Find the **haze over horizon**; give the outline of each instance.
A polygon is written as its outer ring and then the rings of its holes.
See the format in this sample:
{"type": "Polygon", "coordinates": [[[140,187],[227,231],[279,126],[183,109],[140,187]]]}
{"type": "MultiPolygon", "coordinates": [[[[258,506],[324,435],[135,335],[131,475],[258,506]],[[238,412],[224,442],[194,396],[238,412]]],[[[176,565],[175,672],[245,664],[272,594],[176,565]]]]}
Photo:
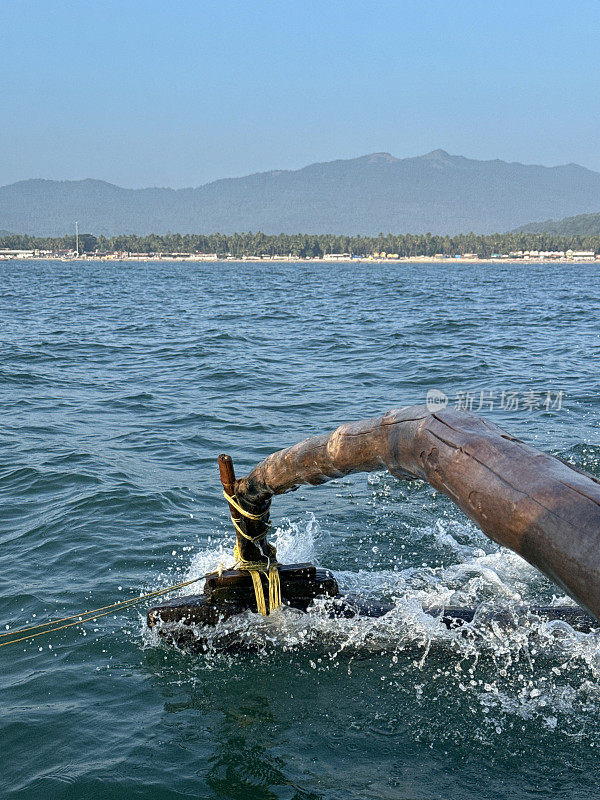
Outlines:
{"type": "Polygon", "coordinates": [[[65,234],[77,218],[83,230],[101,235],[217,232],[228,233],[251,230],[266,233],[324,233],[376,235],[379,231],[444,234],[500,232],[528,224],[583,214],[596,214],[600,207],[600,174],[575,164],[550,167],[510,163],[497,159],[482,161],[451,155],[440,149],[418,157],[399,159],[383,152],[348,160],[314,163],[296,171],[272,170],[238,178],[215,181],[199,187],[175,190],[168,188],[129,189],[99,180],[69,181],[30,180],[0,187],[0,229],[16,233],[52,236],[65,234]]]}
{"type": "Polygon", "coordinates": [[[549,166],[574,163],[600,171],[599,73],[589,66],[595,64],[600,7],[590,0],[551,5],[535,0],[523,6],[512,0],[497,8],[467,0],[457,5],[433,0],[424,22],[422,4],[412,0],[399,4],[385,0],[367,5],[351,1],[277,3],[261,0],[251,5],[233,1],[197,3],[181,0],[172,14],[157,0],[79,4],[63,1],[21,0],[0,6],[0,25],[4,35],[0,59],[5,113],[0,131],[0,185],[33,178],[56,180],[99,179],[125,187],[195,187],[223,177],[238,177],[275,169],[294,170],[307,165],[386,151],[401,159],[441,148],[479,160],[492,159],[549,166]]]}
{"type": "Polygon", "coordinates": [[[79,183],[87,181],[102,182],[127,189],[171,189],[175,190],[199,188],[218,181],[252,177],[256,175],[275,175],[279,173],[288,173],[299,172],[309,167],[332,164],[338,162],[349,162],[370,159],[391,163],[413,159],[426,159],[439,157],[451,159],[464,159],[468,161],[497,162],[518,166],[533,167],[541,166],[550,168],[576,166],[595,172],[600,172],[584,166],[573,161],[549,165],[538,163],[525,163],[518,161],[509,162],[501,158],[475,159],[465,154],[450,153],[442,148],[436,148],[431,151],[403,156],[396,156],[389,152],[384,151],[362,154],[345,158],[335,158],[328,161],[316,161],[301,165],[296,168],[281,168],[277,166],[256,172],[233,176],[223,176],[217,177],[196,186],[191,185],[179,187],[160,185],[156,183],[138,187],[126,186],[121,183],[115,183],[94,175],[86,175],[79,178],[67,179],[53,179],[42,176],[33,176],[6,184],[0,183],[0,186],[9,186],[15,183],[20,183],[32,181],[47,181],[67,183],[79,183]]]}

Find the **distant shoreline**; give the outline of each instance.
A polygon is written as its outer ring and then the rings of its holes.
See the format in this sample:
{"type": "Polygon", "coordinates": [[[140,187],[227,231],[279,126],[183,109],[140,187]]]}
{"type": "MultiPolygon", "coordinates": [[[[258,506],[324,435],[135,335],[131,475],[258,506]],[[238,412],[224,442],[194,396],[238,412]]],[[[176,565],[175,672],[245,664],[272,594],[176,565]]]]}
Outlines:
{"type": "Polygon", "coordinates": [[[438,258],[422,256],[412,257],[399,257],[395,259],[367,257],[343,258],[317,258],[283,257],[204,257],[194,255],[181,257],[137,256],[116,256],[112,255],[102,256],[57,257],[47,256],[4,256],[0,254],[0,262],[59,261],[70,263],[78,262],[85,263],[111,262],[164,263],[270,263],[334,264],[371,263],[392,265],[397,264],[417,264],[421,263],[441,265],[490,264],[512,263],[523,264],[541,264],[560,263],[567,264],[600,263],[600,256],[581,258],[524,258],[514,257],[488,258],[456,257],[438,258]]]}
{"type": "Polygon", "coordinates": [[[259,231],[233,234],[151,234],[144,236],[126,234],[110,237],[79,232],[78,227],[74,235],[44,238],[13,234],[0,237],[0,258],[49,258],[72,259],[78,257],[89,260],[160,261],[194,261],[198,262],[230,260],[251,261],[348,262],[397,262],[410,263],[424,261],[490,262],[507,260],[530,261],[600,261],[600,237],[557,237],[541,235],[512,233],[483,235],[459,234],[453,237],[428,234],[381,234],[375,237],[343,236],[324,234],[266,235],[259,231]]]}

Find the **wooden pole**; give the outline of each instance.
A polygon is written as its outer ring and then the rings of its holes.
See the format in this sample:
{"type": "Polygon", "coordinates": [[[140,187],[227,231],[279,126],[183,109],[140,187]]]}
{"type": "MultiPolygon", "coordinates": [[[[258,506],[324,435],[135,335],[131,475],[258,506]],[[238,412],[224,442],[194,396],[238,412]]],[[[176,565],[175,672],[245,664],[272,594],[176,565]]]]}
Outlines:
{"type": "Polygon", "coordinates": [[[351,473],[387,469],[399,479],[423,479],[452,499],[491,539],[513,550],[542,571],[600,620],[600,480],[530,447],[481,417],[449,408],[433,413],[423,406],[397,408],[378,418],[343,425],[331,434],[311,438],[269,456],[236,484],[237,495],[249,509],[267,507],[272,497],[305,484],[317,485],[351,473]]]}
{"type": "MultiPolygon", "coordinates": [[[[224,490],[230,496],[235,495],[235,472],[233,462],[231,456],[226,454],[222,454],[218,456],[218,462],[220,479],[224,490]]],[[[244,524],[239,512],[228,502],[231,517],[240,527],[244,524]]],[[[239,551],[242,552],[243,538],[236,529],[236,540],[239,551]]]]}
{"type": "MultiPolygon", "coordinates": [[[[232,504],[228,502],[231,518],[248,536],[255,537],[267,530],[268,524],[268,511],[270,503],[257,511],[253,508],[247,508],[252,513],[265,514],[260,521],[251,520],[243,516],[232,504]]],[[[255,544],[241,535],[236,528],[236,540],[238,550],[244,560],[253,562],[266,561],[266,555],[273,559],[274,555],[273,548],[265,541],[255,544]]],[[[226,493],[230,496],[236,495],[236,484],[235,473],[232,458],[226,454],[220,454],[218,458],[220,479],[226,493]]],[[[244,499],[238,498],[239,504],[245,509],[244,499]]]]}

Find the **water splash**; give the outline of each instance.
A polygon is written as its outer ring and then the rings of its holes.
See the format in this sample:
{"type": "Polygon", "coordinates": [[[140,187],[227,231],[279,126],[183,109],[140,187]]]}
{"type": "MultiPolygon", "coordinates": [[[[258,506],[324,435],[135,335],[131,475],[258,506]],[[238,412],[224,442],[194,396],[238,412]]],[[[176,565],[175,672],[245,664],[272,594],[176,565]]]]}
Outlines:
{"type": "MultiPolygon", "coordinates": [[[[209,670],[222,663],[233,665],[243,652],[269,664],[275,654],[294,652],[307,658],[311,670],[352,669],[357,660],[375,656],[389,660],[387,680],[394,691],[406,692],[407,674],[411,674],[416,700],[425,699],[434,687],[444,686],[444,694],[468,705],[474,715],[476,736],[485,741],[521,720],[543,726],[546,731],[596,739],[596,727],[589,722],[588,714],[600,712],[600,630],[584,635],[561,621],[548,622],[522,610],[527,603],[538,599],[544,581],[533,568],[513,553],[486,542],[488,553],[481,547],[480,534],[466,521],[440,519],[419,533],[432,539],[451,556],[448,566],[402,568],[335,571],[342,590],[366,599],[386,598],[394,604],[390,612],[379,618],[357,617],[349,619],[331,616],[331,601],[317,600],[307,614],[286,607],[265,618],[250,612],[228,619],[216,628],[197,630],[201,645],[193,657],[209,670]],[[474,622],[451,632],[429,611],[449,605],[477,606],[474,622]],[[498,622],[498,609],[505,612],[498,622]]],[[[273,538],[282,562],[309,561],[326,564],[331,540],[311,513],[303,523],[287,519],[274,531],[273,538]]],[[[220,543],[199,549],[190,560],[185,577],[215,568],[228,552],[220,543]]],[[[166,647],[155,631],[143,630],[143,643],[145,648],[166,647]]],[[[555,603],[570,603],[566,597],[554,597],[555,603]]]]}

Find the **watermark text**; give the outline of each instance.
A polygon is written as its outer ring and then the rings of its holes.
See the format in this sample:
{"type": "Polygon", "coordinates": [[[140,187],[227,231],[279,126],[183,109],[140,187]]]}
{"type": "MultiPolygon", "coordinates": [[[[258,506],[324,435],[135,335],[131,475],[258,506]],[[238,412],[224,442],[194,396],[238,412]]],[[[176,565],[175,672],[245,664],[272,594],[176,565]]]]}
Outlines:
{"type": "Polygon", "coordinates": [[[564,395],[564,390],[527,390],[519,391],[504,389],[464,390],[457,391],[453,397],[438,389],[429,389],[426,396],[426,404],[429,411],[438,411],[450,406],[458,410],[485,413],[495,411],[522,411],[526,412],[543,411],[558,411],[562,410],[564,395]]]}

